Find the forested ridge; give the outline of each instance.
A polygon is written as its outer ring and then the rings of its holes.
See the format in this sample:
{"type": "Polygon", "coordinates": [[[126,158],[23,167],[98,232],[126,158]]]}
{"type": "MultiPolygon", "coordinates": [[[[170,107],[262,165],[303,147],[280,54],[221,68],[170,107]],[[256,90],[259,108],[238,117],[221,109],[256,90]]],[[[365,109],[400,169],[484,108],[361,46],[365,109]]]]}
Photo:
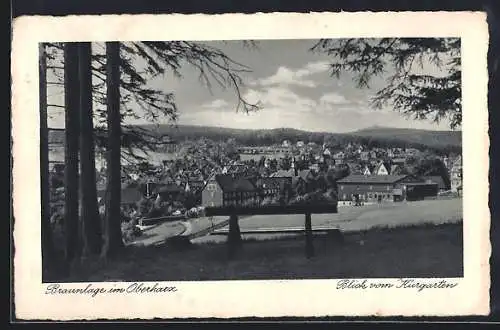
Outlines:
{"type": "MultiPolygon", "coordinates": [[[[285,140],[295,143],[299,141],[321,143],[327,142],[331,144],[340,146],[350,143],[358,142],[376,147],[409,147],[439,149],[448,149],[455,152],[461,148],[462,131],[438,131],[383,127],[373,127],[347,133],[311,132],[289,128],[265,129],[256,130],[250,129],[238,129],[219,127],[187,125],[142,125],[141,127],[160,135],[165,135],[175,142],[205,138],[215,141],[225,141],[229,139],[235,139],[238,144],[252,146],[258,146],[280,144],[285,140]]],[[[63,131],[51,130],[49,140],[53,143],[62,143],[64,139],[63,131]]]]}

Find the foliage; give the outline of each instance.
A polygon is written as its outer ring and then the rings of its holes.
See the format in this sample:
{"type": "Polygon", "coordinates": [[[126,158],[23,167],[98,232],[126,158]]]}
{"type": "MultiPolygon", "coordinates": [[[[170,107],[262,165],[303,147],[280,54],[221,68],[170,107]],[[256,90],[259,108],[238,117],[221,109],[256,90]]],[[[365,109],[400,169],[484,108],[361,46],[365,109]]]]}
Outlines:
{"type": "MultiPolygon", "coordinates": [[[[197,42],[180,41],[160,42],[145,42],[120,42],[120,106],[122,125],[122,159],[128,162],[144,161],[145,157],[134,151],[138,149],[146,154],[157,149],[161,145],[168,141],[168,137],[154,130],[135,125],[125,124],[130,119],[145,119],[155,125],[166,119],[174,123],[177,118],[177,109],[173,92],[167,92],[162,89],[154,89],[149,86],[148,82],[169,75],[175,78],[182,78],[181,69],[184,65],[189,65],[197,69],[201,83],[211,89],[213,83],[223,88],[233,88],[237,97],[236,111],[250,112],[258,110],[262,106],[258,103],[250,103],[243,98],[240,89],[243,82],[240,74],[250,72],[249,68],[233,60],[219,49],[197,42]],[[142,67],[137,63],[145,63],[142,67]]],[[[96,123],[95,136],[98,147],[97,152],[104,152],[106,145],[105,132],[107,128],[106,121],[106,62],[103,45],[99,43],[93,43],[92,69],[93,81],[94,115],[96,123]]],[[[58,85],[62,84],[63,77],[61,69],[65,66],[61,56],[62,43],[48,43],[48,50],[49,68],[57,80],[48,83],[52,85],[58,85]]],[[[248,42],[243,45],[248,48],[248,42]]]]}
{"type": "Polygon", "coordinates": [[[357,38],[350,39],[320,39],[311,49],[312,51],[327,54],[335,61],[331,65],[331,74],[338,78],[341,73],[347,72],[353,74],[355,83],[361,88],[369,88],[372,77],[387,75],[386,86],[377,91],[372,101],[372,105],[376,108],[392,106],[398,111],[417,120],[428,119],[438,123],[442,118],[448,120],[451,128],[461,127],[462,118],[461,105],[461,75],[460,38],[383,38],[379,39],[357,38]],[[428,62],[433,68],[426,68],[424,64],[428,62]]]}

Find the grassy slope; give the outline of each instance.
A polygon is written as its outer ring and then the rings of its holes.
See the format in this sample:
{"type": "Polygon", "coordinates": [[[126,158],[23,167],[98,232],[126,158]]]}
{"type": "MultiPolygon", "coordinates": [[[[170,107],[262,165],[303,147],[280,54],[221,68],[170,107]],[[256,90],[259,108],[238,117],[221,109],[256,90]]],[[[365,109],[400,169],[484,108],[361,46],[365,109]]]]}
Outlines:
{"type": "MultiPolygon", "coordinates": [[[[448,222],[457,222],[462,220],[462,199],[458,198],[456,199],[449,199],[431,200],[403,203],[390,203],[379,205],[369,205],[361,207],[339,207],[338,214],[312,214],[312,226],[335,226],[340,228],[344,231],[351,231],[364,230],[380,226],[394,227],[404,225],[414,225],[424,223],[442,224],[448,222]]],[[[255,215],[244,219],[240,219],[240,227],[242,230],[246,229],[292,227],[300,227],[304,226],[304,215],[255,215]]],[[[221,242],[226,238],[219,236],[211,236],[198,239],[201,242],[208,241],[221,242]]],[[[282,236],[282,234],[276,234],[262,235],[258,237],[269,237],[282,236]]],[[[253,235],[248,235],[248,237],[253,237],[253,235]]]]}
{"type": "MultiPolygon", "coordinates": [[[[227,260],[226,245],[210,242],[193,245],[192,250],[180,251],[167,246],[138,248],[130,247],[121,258],[106,265],[86,264],[70,281],[91,281],[116,280],[132,281],[252,279],[305,278],[380,277],[453,277],[462,275],[463,255],[461,212],[461,199],[427,201],[356,208],[340,208],[340,214],[313,215],[313,225],[336,224],[348,229],[355,228],[362,231],[346,233],[344,243],[321,236],[315,237],[316,258],[308,261],[304,256],[304,241],[302,236],[275,238],[264,241],[248,240],[238,258],[234,260],[227,260]]],[[[241,219],[240,224],[242,228],[269,226],[284,226],[303,225],[303,216],[255,216],[241,219]]],[[[204,227],[203,223],[197,220],[195,226],[204,227]]],[[[226,237],[217,236],[222,243],[226,237]]]]}
{"type": "Polygon", "coordinates": [[[177,251],[168,247],[130,248],[127,253],[118,260],[109,263],[105,266],[96,264],[88,264],[68,281],[157,281],[180,280],[283,279],[318,278],[368,278],[407,277],[463,277],[463,261],[462,228],[461,224],[443,224],[438,226],[424,225],[408,228],[374,229],[363,232],[346,234],[342,243],[325,236],[316,237],[314,241],[316,257],[308,261],[304,255],[304,241],[302,237],[298,238],[257,242],[249,241],[245,243],[243,249],[235,259],[229,261],[225,244],[207,244],[197,245],[186,251],[177,251]]]}

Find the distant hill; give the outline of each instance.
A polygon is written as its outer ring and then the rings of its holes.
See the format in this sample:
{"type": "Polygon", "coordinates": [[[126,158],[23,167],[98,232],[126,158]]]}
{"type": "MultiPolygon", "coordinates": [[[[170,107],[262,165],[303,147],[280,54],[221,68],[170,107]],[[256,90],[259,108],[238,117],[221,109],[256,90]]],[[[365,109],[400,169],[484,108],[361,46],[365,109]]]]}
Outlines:
{"type": "MultiPolygon", "coordinates": [[[[364,129],[349,133],[310,132],[291,128],[263,129],[238,129],[218,127],[189,125],[141,125],[140,127],[160,135],[166,135],[176,141],[199,139],[204,137],[216,141],[225,141],[229,139],[234,139],[239,143],[247,145],[266,145],[280,143],[284,140],[289,140],[293,143],[300,140],[307,142],[323,143],[325,138],[330,138],[342,145],[351,142],[374,143],[381,145],[388,145],[413,147],[444,148],[461,148],[461,131],[437,131],[381,127],[375,127],[364,129]]],[[[62,143],[64,139],[64,130],[51,130],[49,134],[49,142],[54,143],[62,143]]]]}
{"type": "Polygon", "coordinates": [[[374,139],[378,138],[403,140],[409,143],[415,143],[430,146],[444,146],[448,145],[455,146],[462,146],[462,131],[436,131],[416,129],[395,128],[374,126],[373,127],[360,130],[350,133],[351,135],[365,137],[369,137],[374,139]]]}
{"type": "Polygon", "coordinates": [[[146,125],[142,127],[156,131],[161,134],[165,134],[171,136],[174,140],[185,139],[195,139],[203,137],[211,138],[215,140],[226,140],[233,137],[237,140],[252,140],[257,137],[260,140],[276,140],[280,142],[285,139],[295,142],[298,140],[311,141],[322,143],[325,136],[330,136],[334,139],[349,140],[358,140],[358,138],[386,141],[397,142],[405,144],[414,144],[426,146],[433,148],[438,148],[450,146],[457,147],[461,147],[461,142],[462,136],[461,131],[437,131],[413,129],[382,127],[372,127],[348,133],[312,132],[289,128],[267,129],[259,129],[255,130],[247,129],[238,129],[215,127],[188,125],[180,125],[176,127],[169,125],[146,125]]]}

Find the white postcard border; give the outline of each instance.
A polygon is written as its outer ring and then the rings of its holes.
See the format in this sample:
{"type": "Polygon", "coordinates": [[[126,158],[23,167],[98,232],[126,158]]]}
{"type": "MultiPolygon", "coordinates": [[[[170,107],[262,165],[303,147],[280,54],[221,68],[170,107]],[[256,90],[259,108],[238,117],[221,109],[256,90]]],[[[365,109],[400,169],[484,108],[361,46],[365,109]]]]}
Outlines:
{"type": "MultiPolygon", "coordinates": [[[[12,68],[13,189],[15,225],[14,291],[17,317],[24,319],[53,319],[57,320],[123,318],[226,317],[331,316],[402,315],[406,316],[423,315],[433,316],[484,315],[489,312],[489,259],[491,247],[489,241],[488,176],[489,160],[488,156],[487,65],[488,33],[485,14],[477,12],[406,12],[402,13],[331,13],[291,14],[158,15],[75,16],[59,17],[20,17],[15,20],[13,26],[12,68]],[[41,283],[40,203],[38,97],[38,42],[64,41],[201,40],[274,39],[321,38],[323,37],[462,37],[463,112],[464,224],[464,279],[448,279],[459,283],[454,289],[432,289],[420,291],[403,289],[336,290],[336,280],[170,282],[160,284],[176,286],[178,291],[165,294],[132,294],[124,295],[102,294],[93,298],[86,295],[45,295],[47,285],[41,283]]],[[[97,287],[127,286],[127,283],[91,283],[97,287]]],[[[87,283],[65,285],[71,287],[85,287],[87,283]]]]}

